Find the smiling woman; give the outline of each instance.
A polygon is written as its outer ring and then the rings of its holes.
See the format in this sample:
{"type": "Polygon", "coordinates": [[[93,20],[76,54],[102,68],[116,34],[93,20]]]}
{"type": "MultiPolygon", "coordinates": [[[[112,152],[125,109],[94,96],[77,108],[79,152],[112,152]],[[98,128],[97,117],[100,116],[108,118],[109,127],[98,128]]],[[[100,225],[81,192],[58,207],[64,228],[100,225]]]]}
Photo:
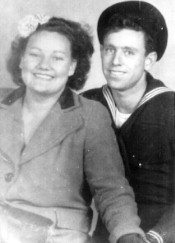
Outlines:
{"type": "MultiPolygon", "coordinates": [[[[78,90],[84,86],[90,66],[90,58],[93,53],[93,48],[91,38],[86,30],[81,27],[78,23],[71,21],[67,21],[62,18],[58,18],[54,17],[50,19],[48,23],[43,23],[49,18],[46,16],[42,16],[38,15],[34,16],[29,15],[23,20],[21,22],[18,27],[19,31],[19,35],[12,44],[12,52],[8,61],[7,67],[11,74],[14,82],[19,85],[23,85],[24,81],[21,76],[21,64],[23,57],[28,50],[29,52],[29,48],[34,48],[32,41],[37,43],[47,32],[47,40],[45,40],[46,45],[47,44],[53,44],[52,36],[55,38],[60,39],[55,50],[51,46],[50,49],[55,52],[52,55],[52,63],[54,59],[60,59],[60,55],[58,58],[56,55],[59,51],[62,55],[69,55],[70,60],[69,61],[73,62],[76,67],[72,75],[69,75],[67,86],[76,90],[78,90]],[[38,23],[37,21],[41,21],[38,26],[34,26],[38,23]],[[32,29],[31,25],[36,27],[32,29]],[[76,65],[75,65],[74,61],[77,61],[76,65]],[[70,51],[70,54],[66,53],[70,51]],[[50,41],[51,43],[46,43],[50,41]],[[37,35],[37,37],[33,36],[37,35]],[[69,46],[69,48],[65,47],[69,46]]],[[[41,47],[43,46],[39,46],[37,53],[33,53],[33,56],[39,56],[39,52],[41,47]]],[[[45,46],[44,48],[50,48],[45,46]]]]}
{"type": "Polygon", "coordinates": [[[22,111],[22,115],[24,126],[24,134],[25,143],[27,143],[41,122],[47,115],[51,108],[56,102],[67,85],[76,89],[78,89],[84,85],[87,73],[90,67],[89,59],[93,52],[93,47],[90,38],[85,30],[81,29],[81,26],[75,23],[67,21],[63,19],[53,18],[49,20],[49,17],[40,15],[35,16],[29,15],[19,23],[19,38],[13,43],[12,50],[13,51],[8,63],[9,71],[11,72],[15,82],[25,88],[25,93],[22,111]],[[75,27],[77,33],[77,37],[72,33],[75,27]],[[36,25],[39,21],[40,25],[36,25]],[[84,47],[82,44],[83,40],[84,47]]]}
{"type": "Polygon", "coordinates": [[[73,90],[78,90],[83,87],[90,67],[90,59],[93,53],[93,47],[91,38],[86,30],[78,23],[60,18],[30,15],[22,21],[19,27],[19,35],[12,46],[12,54],[9,60],[8,66],[14,80],[20,87],[9,94],[4,90],[0,90],[3,95],[0,105],[0,226],[0,242],[9,243],[91,243],[90,231],[92,218],[92,211],[90,207],[93,197],[100,213],[110,233],[111,242],[116,242],[121,236],[133,232],[144,236],[143,232],[139,227],[139,220],[132,190],[124,176],[124,170],[115,136],[112,130],[109,115],[105,108],[97,102],[88,100],[77,94],[73,90]]]}
{"type": "Polygon", "coordinates": [[[31,92],[36,92],[47,95],[51,95],[56,94],[57,98],[64,89],[66,85],[68,78],[73,75],[76,67],[76,61],[72,59],[71,54],[71,50],[70,41],[66,37],[61,34],[53,32],[43,31],[35,34],[31,37],[27,44],[26,49],[21,59],[20,66],[22,73],[22,78],[25,84],[31,92]]]}
{"type": "Polygon", "coordinates": [[[24,101],[23,110],[24,134],[25,142],[29,141],[30,138],[39,124],[48,113],[50,109],[60,96],[65,88],[68,78],[73,75],[76,67],[76,61],[72,59],[71,54],[71,48],[70,41],[64,35],[54,32],[42,31],[32,35],[28,42],[24,53],[21,59],[20,66],[22,79],[26,87],[27,87],[24,101]],[[31,99],[33,104],[34,100],[39,100],[42,96],[42,103],[44,105],[42,110],[39,102],[40,110],[37,104],[35,102],[35,111],[31,105],[31,99]],[[44,103],[43,101],[44,96],[44,103]]]}

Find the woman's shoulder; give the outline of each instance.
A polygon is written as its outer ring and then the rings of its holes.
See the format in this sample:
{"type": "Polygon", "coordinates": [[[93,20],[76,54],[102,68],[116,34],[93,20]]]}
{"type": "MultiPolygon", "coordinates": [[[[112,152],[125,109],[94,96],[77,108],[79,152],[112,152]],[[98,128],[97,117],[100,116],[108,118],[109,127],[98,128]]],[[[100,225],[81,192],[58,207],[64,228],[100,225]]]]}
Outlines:
{"type": "Polygon", "coordinates": [[[107,110],[105,106],[103,104],[102,105],[100,101],[92,99],[88,99],[90,98],[84,96],[83,94],[79,94],[78,97],[79,95],[80,102],[84,108],[90,110],[88,109],[93,110],[95,109],[96,111],[97,108],[101,110],[107,110]]]}
{"type": "Polygon", "coordinates": [[[100,122],[104,122],[108,121],[107,122],[111,121],[111,119],[109,113],[109,112],[105,106],[100,102],[95,100],[91,100],[85,97],[83,97],[80,93],[79,97],[83,113],[85,118],[89,120],[98,120],[100,122]]]}

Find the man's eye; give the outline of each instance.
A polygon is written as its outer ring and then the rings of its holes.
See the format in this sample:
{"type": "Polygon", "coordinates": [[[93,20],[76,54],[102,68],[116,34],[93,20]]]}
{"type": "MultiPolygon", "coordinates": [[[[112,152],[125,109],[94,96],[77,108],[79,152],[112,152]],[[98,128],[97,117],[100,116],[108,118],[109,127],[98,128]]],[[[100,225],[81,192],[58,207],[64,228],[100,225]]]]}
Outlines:
{"type": "Polygon", "coordinates": [[[105,47],[104,49],[105,53],[110,54],[114,54],[115,53],[115,49],[111,47],[105,47]]]}
{"type": "Polygon", "coordinates": [[[134,55],[134,52],[131,50],[124,50],[125,55],[128,56],[134,55]]]}

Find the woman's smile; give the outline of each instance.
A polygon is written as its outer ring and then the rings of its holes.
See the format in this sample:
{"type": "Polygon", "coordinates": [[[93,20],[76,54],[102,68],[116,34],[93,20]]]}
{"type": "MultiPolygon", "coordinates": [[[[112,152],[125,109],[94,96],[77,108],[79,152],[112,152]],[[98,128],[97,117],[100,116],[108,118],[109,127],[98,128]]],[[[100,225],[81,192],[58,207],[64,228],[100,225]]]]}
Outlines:
{"type": "Polygon", "coordinates": [[[44,80],[45,82],[45,80],[48,81],[52,80],[54,77],[53,75],[40,73],[34,73],[34,77],[38,79],[44,80]]]}

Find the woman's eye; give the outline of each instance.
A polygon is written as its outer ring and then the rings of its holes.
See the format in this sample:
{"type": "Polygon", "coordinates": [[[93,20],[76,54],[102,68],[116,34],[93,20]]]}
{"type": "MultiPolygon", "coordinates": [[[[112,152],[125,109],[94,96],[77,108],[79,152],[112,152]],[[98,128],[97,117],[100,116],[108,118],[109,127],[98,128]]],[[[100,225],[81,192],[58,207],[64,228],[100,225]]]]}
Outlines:
{"type": "Polygon", "coordinates": [[[63,57],[55,56],[51,58],[53,58],[53,60],[58,61],[62,61],[63,59],[63,57]]]}

